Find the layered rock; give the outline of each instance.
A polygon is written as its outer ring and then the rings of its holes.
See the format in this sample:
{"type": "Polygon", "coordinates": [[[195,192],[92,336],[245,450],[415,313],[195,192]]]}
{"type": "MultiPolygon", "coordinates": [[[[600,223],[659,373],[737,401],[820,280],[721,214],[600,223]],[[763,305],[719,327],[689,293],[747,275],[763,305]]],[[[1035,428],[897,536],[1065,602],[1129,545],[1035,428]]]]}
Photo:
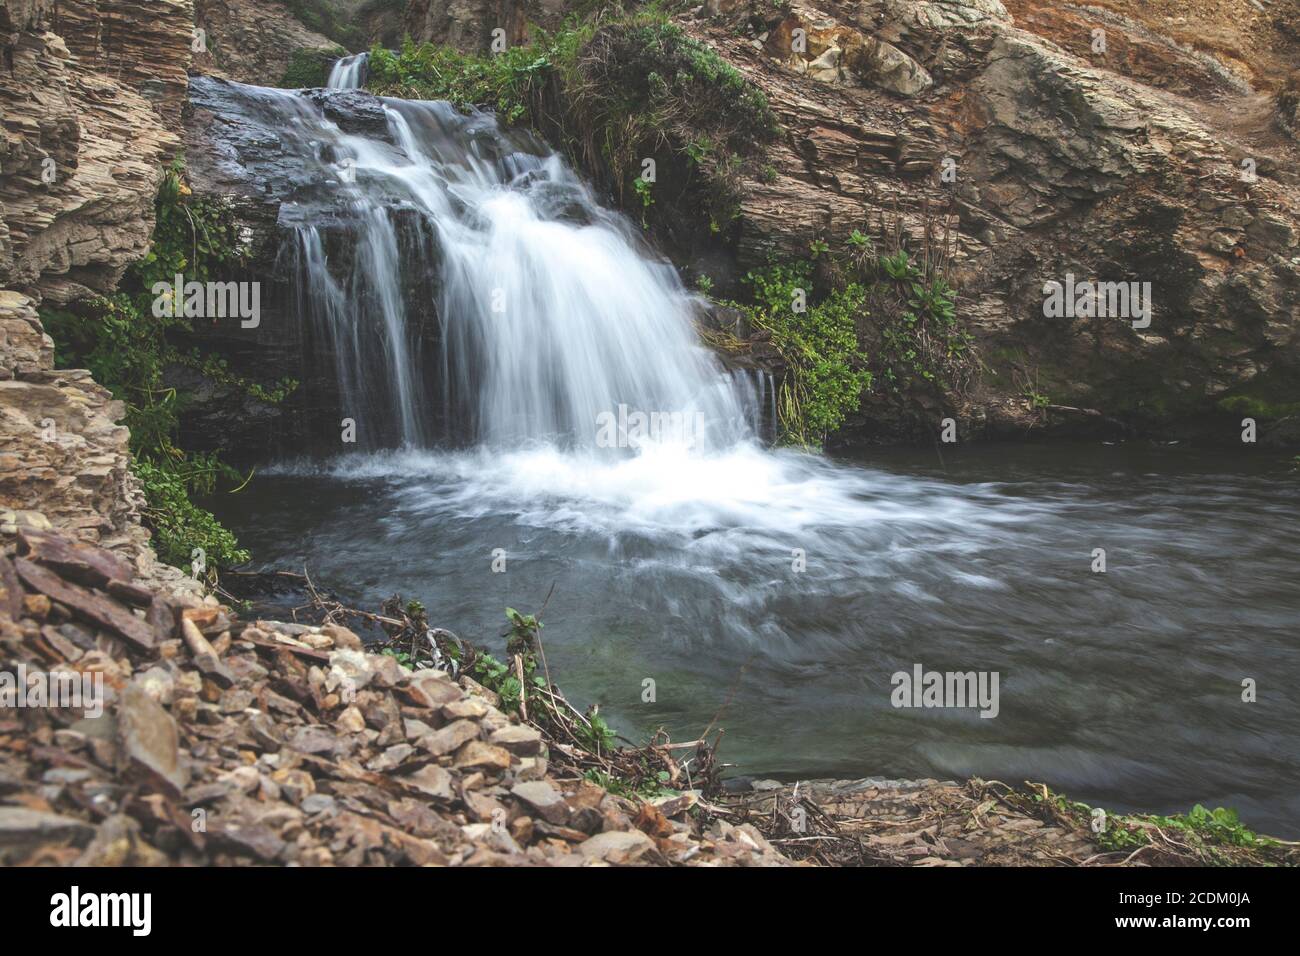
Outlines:
{"type": "Polygon", "coordinates": [[[526,39],[528,24],[535,24],[545,29],[553,29],[576,4],[570,0],[439,0],[413,0],[407,6],[404,23],[405,32],[417,42],[428,42],[450,45],[469,52],[483,52],[489,48],[498,29],[505,32],[499,35],[509,44],[516,44],[526,39]]]}
{"type": "Polygon", "coordinates": [[[43,331],[32,300],[14,291],[0,291],[0,437],[0,543],[24,528],[39,530],[59,529],[81,540],[100,543],[133,565],[143,581],[176,593],[191,603],[201,598],[201,589],[175,569],[158,563],[147,543],[150,536],[139,523],[143,503],[138,483],[129,470],[129,431],[118,423],[124,415],[123,406],[85,370],[54,370],[52,342],[43,331]]]}
{"type": "Polygon", "coordinates": [[[198,587],[155,560],[140,522],[141,494],[129,472],[128,430],[119,424],[125,409],[84,370],[55,370],[52,343],[42,328],[35,307],[113,291],[126,268],[147,252],[153,226],[154,198],[164,165],[179,151],[178,121],[186,90],[192,24],[189,0],[103,0],[55,4],[37,1],[0,4],[0,41],[9,71],[0,94],[0,287],[0,349],[0,541],[24,528],[56,528],[112,549],[137,566],[142,578],[198,601],[198,587]]]}
{"type": "Polygon", "coordinates": [[[9,70],[0,98],[0,284],[56,304],[114,289],[128,265],[145,254],[152,230],[154,197],[164,166],[179,150],[178,122],[185,95],[192,26],[191,0],[100,0],[55,4],[38,1],[0,6],[0,41],[9,70]]]}

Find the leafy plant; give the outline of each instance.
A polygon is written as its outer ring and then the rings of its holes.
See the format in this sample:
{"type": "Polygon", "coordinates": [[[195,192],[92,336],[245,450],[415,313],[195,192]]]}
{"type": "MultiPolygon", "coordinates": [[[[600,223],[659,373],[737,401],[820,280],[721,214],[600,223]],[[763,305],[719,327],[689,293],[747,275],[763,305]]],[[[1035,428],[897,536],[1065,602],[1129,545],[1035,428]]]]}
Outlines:
{"type": "Polygon", "coordinates": [[[791,265],[779,265],[748,273],[745,280],[752,293],[752,304],[738,306],[746,311],[752,324],[771,333],[771,341],[788,363],[790,371],[782,385],[778,404],[785,440],[805,446],[817,446],[860,405],[862,392],[871,386],[872,376],[859,349],[856,325],[866,297],[864,288],[855,282],[813,301],[812,268],[808,262],[791,265]],[[803,301],[805,310],[797,311],[796,303],[803,301]]]}

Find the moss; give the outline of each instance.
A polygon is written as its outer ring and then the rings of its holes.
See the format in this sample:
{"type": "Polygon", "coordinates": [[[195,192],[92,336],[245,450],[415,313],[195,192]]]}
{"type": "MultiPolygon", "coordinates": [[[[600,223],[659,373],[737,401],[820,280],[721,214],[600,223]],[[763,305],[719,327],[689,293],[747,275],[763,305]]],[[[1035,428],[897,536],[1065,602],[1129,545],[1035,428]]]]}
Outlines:
{"type": "Polygon", "coordinates": [[[1300,402],[1275,404],[1261,398],[1242,394],[1221,399],[1216,406],[1221,410],[1265,421],[1274,421],[1300,414],[1300,402]]]}
{"type": "Polygon", "coordinates": [[[339,58],[348,55],[346,50],[337,46],[330,48],[299,48],[292,53],[287,67],[278,84],[279,88],[294,89],[324,87],[333,64],[339,58]]]}
{"type": "Polygon", "coordinates": [[[299,22],[350,51],[359,49],[366,39],[358,16],[336,0],[284,0],[284,4],[299,22]]]}

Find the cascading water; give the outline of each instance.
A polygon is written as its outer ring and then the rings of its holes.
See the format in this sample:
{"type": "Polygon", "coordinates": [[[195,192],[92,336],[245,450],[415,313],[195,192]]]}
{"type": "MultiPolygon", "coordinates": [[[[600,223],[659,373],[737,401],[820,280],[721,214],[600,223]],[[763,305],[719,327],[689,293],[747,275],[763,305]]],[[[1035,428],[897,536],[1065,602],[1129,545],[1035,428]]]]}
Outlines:
{"type": "MultiPolygon", "coordinates": [[[[444,102],[381,101],[385,136],[345,133],[316,102],[290,92],[242,88],[279,133],[282,148],[295,162],[333,183],[329,215],[348,219],[354,240],[347,266],[331,259],[314,217],[321,208],[282,208],[281,221],[296,231],[292,245],[303,273],[300,302],[307,319],[334,353],[344,412],[356,421],[360,435],[382,435],[408,447],[425,447],[431,438],[425,418],[435,389],[444,407],[458,409],[458,433],[477,444],[501,449],[539,442],[565,449],[627,449],[649,438],[674,441],[700,450],[724,448],[753,435],[763,414],[750,383],[737,384],[698,340],[692,322],[699,304],[685,292],[672,266],[650,257],[627,220],[602,208],[561,159],[527,137],[505,134],[490,115],[463,115],[444,102]],[[407,317],[407,289],[433,272],[439,367],[428,368],[407,317]]],[[[393,443],[361,439],[362,448],[393,443]]]]}
{"type": "Polygon", "coordinates": [[[289,93],[192,78],[190,97],[232,124],[217,155],[248,153],[253,182],[276,180],[286,268],[304,327],[304,351],[332,354],[339,407],[357,423],[360,452],[262,470],[256,483],[221,504],[246,545],[272,566],[311,566],[313,578],[370,605],[397,591],[424,600],[438,620],[481,643],[496,639],[503,607],[537,608],[547,596],[547,653],[566,690],[636,735],[666,724],[675,736],[696,734],[725,708],[728,755],[753,772],[1044,779],[1085,800],[1166,810],[1221,801],[1284,833],[1300,812],[1299,712],[1242,708],[1231,686],[1244,667],[1300,682],[1300,664],[1286,639],[1298,618],[1294,590],[1275,585],[1299,574],[1293,543],[1300,528],[1292,487],[1252,473],[1162,473],[1170,464],[1121,447],[1045,461],[998,449],[986,460],[946,448],[943,469],[921,460],[875,469],[762,445],[755,432],[775,399],[768,379],[725,370],[695,339],[695,301],[624,219],[603,209],[561,160],[532,140],[442,104],[379,100],[351,89],[289,93]],[[942,670],[999,672],[1004,700],[996,721],[968,711],[894,709],[889,675],[920,664],[942,670]],[[606,449],[599,421],[623,410],[704,423],[687,441],[642,439],[606,449]],[[1090,574],[1088,554],[1102,546],[1112,557],[1111,574],[1090,574]],[[657,679],[660,708],[643,704],[645,678],[657,679]]]}
{"type": "Polygon", "coordinates": [[[349,89],[356,89],[364,86],[369,53],[361,53],[340,58],[333,65],[326,84],[328,88],[349,89]]]}

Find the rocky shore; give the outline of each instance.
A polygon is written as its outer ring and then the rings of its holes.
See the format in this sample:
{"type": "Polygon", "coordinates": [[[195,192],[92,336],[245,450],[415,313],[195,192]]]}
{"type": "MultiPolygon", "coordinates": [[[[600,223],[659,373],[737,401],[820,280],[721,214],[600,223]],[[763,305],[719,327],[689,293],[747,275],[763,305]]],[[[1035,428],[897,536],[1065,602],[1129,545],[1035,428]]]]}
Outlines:
{"type": "Polygon", "coordinates": [[[98,707],[12,706],[0,714],[0,864],[586,865],[591,864],[789,865],[754,826],[687,815],[694,798],[669,798],[647,804],[619,796],[583,779],[557,779],[548,772],[548,743],[538,730],[501,711],[498,697],[464,676],[458,683],[438,669],[406,670],[394,657],[366,652],[358,636],[344,627],[236,620],[215,603],[189,603],[140,586],[130,565],[103,548],[23,526],[12,540],[13,556],[0,557],[0,656],[8,674],[61,676],[102,688],[102,715],[85,716],[98,707]]]}

